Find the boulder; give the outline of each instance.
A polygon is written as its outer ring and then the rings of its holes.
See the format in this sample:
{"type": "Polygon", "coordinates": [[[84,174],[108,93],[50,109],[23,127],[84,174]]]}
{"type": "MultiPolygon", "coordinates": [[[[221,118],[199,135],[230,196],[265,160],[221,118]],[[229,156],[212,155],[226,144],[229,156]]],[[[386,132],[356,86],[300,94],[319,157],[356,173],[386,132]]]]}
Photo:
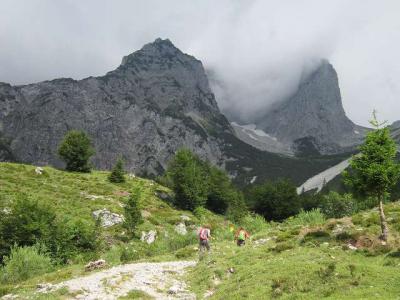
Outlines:
{"type": "Polygon", "coordinates": [[[187,233],[186,225],[184,223],[180,223],[176,225],[175,228],[175,232],[181,235],[186,235],[187,233]]]}
{"type": "Polygon", "coordinates": [[[182,221],[189,221],[192,219],[188,216],[186,215],[182,215],[180,216],[182,221]]]}
{"type": "Polygon", "coordinates": [[[151,213],[150,212],[145,210],[141,210],[141,215],[143,218],[147,218],[151,216],[151,213]]]}
{"type": "Polygon", "coordinates": [[[117,224],[124,222],[124,217],[121,215],[114,213],[113,213],[108,210],[104,208],[104,209],[93,211],[92,216],[96,219],[100,219],[102,228],[103,227],[110,227],[117,224]]]}
{"type": "Polygon", "coordinates": [[[45,170],[41,167],[36,167],[35,169],[35,173],[38,175],[42,175],[44,171],[45,170]]]}
{"type": "Polygon", "coordinates": [[[91,271],[93,270],[102,268],[106,266],[106,261],[103,259],[99,259],[101,260],[93,261],[89,262],[86,266],[85,264],[85,271],[91,271]]]}
{"type": "Polygon", "coordinates": [[[352,245],[352,244],[349,243],[347,246],[348,248],[349,249],[354,251],[358,249],[357,247],[352,245]]]}
{"type": "Polygon", "coordinates": [[[155,230],[151,230],[148,232],[142,231],[141,237],[141,241],[144,242],[146,242],[148,244],[152,244],[156,240],[157,232],[155,230]]]}
{"type": "Polygon", "coordinates": [[[165,201],[168,201],[172,199],[171,195],[170,195],[166,192],[161,190],[157,190],[155,193],[155,196],[165,201]]]}
{"type": "Polygon", "coordinates": [[[37,288],[37,292],[42,293],[46,293],[50,292],[55,288],[53,284],[49,283],[40,283],[36,286],[37,288]]]}

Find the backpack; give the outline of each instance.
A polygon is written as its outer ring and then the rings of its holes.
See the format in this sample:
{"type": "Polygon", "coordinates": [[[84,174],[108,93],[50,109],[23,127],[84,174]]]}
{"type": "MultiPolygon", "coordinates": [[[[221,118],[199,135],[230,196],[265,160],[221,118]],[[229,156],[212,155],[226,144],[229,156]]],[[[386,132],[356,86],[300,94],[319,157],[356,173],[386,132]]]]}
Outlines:
{"type": "Polygon", "coordinates": [[[208,238],[208,234],[207,229],[203,228],[201,228],[199,234],[200,239],[203,240],[207,240],[208,238]]]}
{"type": "Polygon", "coordinates": [[[245,239],[245,232],[246,231],[242,230],[239,232],[238,239],[239,240],[240,240],[244,241],[245,239]]]}

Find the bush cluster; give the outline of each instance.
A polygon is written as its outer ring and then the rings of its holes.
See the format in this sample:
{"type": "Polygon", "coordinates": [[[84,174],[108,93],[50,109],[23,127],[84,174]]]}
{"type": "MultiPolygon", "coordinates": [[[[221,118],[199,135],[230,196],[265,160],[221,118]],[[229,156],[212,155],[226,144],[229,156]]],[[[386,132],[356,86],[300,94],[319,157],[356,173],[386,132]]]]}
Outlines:
{"type": "Polygon", "coordinates": [[[247,210],[243,196],[233,185],[226,172],[210,164],[209,162],[203,161],[189,150],[184,149],[177,152],[175,156],[170,163],[162,182],[169,183],[175,194],[175,205],[181,208],[193,211],[199,207],[205,207],[214,212],[221,214],[225,214],[230,218],[234,220],[238,220],[245,215],[247,210]]]}
{"type": "Polygon", "coordinates": [[[98,246],[96,230],[97,230],[96,224],[90,219],[86,220],[73,218],[65,216],[61,218],[57,216],[54,209],[50,206],[39,202],[28,197],[20,197],[15,199],[7,210],[0,209],[0,263],[3,261],[4,257],[9,256],[14,246],[33,246],[38,243],[44,245],[53,259],[59,262],[65,262],[70,258],[79,253],[95,250],[98,246]]]}
{"type": "Polygon", "coordinates": [[[301,199],[298,195],[294,184],[288,180],[284,179],[281,179],[274,182],[266,182],[263,184],[253,186],[247,193],[248,205],[253,211],[263,216],[268,220],[281,221],[298,213],[302,207],[301,199]]]}
{"type": "Polygon", "coordinates": [[[12,247],[9,256],[4,257],[4,267],[2,267],[0,281],[4,283],[14,283],[26,280],[31,277],[43,274],[52,270],[53,266],[52,265],[51,258],[44,253],[42,253],[39,245],[28,247],[12,247]]]}

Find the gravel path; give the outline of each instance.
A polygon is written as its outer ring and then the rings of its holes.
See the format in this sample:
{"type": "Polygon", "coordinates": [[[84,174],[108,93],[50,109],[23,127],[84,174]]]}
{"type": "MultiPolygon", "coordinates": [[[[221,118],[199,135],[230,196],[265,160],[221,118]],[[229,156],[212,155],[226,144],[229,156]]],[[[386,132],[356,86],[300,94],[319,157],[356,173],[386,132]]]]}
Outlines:
{"type": "Polygon", "coordinates": [[[75,294],[74,299],[79,299],[92,300],[99,299],[106,300],[117,299],[122,296],[133,290],[140,290],[157,299],[184,299],[191,300],[196,298],[195,295],[187,291],[185,283],[179,279],[185,272],[185,268],[195,266],[196,262],[192,261],[177,261],[173,262],[151,263],[141,263],[120,265],[103,271],[94,272],[86,276],[77,278],[60,283],[54,286],[52,290],[67,287],[72,294],[75,294]]]}

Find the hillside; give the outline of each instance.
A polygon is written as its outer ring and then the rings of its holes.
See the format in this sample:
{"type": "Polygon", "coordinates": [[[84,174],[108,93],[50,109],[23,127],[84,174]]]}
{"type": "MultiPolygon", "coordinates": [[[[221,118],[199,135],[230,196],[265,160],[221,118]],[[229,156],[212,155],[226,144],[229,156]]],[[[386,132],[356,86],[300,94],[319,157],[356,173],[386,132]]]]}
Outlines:
{"type": "Polygon", "coordinates": [[[173,261],[179,259],[184,259],[193,252],[193,245],[197,245],[196,231],[199,225],[206,222],[210,224],[215,228],[224,228],[224,218],[204,211],[196,215],[190,212],[175,209],[167,200],[170,191],[154,182],[136,177],[132,178],[128,176],[127,182],[122,184],[112,184],[107,181],[108,172],[93,171],[91,174],[71,173],[54,169],[46,166],[42,175],[36,174],[36,166],[8,163],[0,163],[0,209],[6,212],[11,203],[19,198],[29,198],[51,206],[56,209],[57,217],[69,224],[95,224],[93,212],[105,209],[121,217],[129,193],[138,188],[142,191],[140,206],[144,222],[138,228],[138,237],[131,239],[126,235],[126,231],[120,223],[107,227],[101,227],[97,232],[100,246],[94,251],[86,251],[70,258],[67,265],[56,266],[53,271],[43,276],[37,276],[21,284],[1,283],[1,270],[0,274],[0,296],[10,293],[16,293],[21,294],[25,297],[32,296],[36,289],[37,284],[45,282],[59,282],[70,278],[87,274],[84,270],[84,266],[87,262],[101,258],[106,260],[108,266],[120,265],[121,263],[139,261],[173,261]],[[148,244],[140,240],[142,232],[148,233],[151,231],[156,232],[156,238],[154,243],[148,244]],[[178,227],[187,231],[185,235],[177,233],[178,227]]]}
{"type": "Polygon", "coordinates": [[[400,264],[399,239],[400,221],[400,203],[386,204],[386,213],[389,217],[392,234],[391,247],[382,245],[377,238],[379,231],[379,218],[376,210],[359,213],[350,218],[324,220],[318,213],[301,214],[283,223],[273,223],[262,229],[255,225],[252,229],[255,233],[251,241],[241,249],[231,242],[216,242],[213,246],[214,250],[206,260],[200,261],[191,272],[190,283],[200,300],[206,294],[211,299],[378,299],[397,299],[400,291],[398,268],[400,264]]]}
{"type": "Polygon", "coordinates": [[[385,209],[391,231],[390,246],[382,245],[376,238],[380,230],[377,210],[361,212],[352,217],[326,220],[319,212],[303,213],[282,223],[267,223],[260,217],[248,216],[241,223],[253,235],[245,247],[239,248],[232,242],[232,234],[228,229],[229,223],[222,217],[203,210],[196,213],[178,210],[157,196],[167,199],[168,189],[150,180],[130,177],[125,184],[112,184],[107,181],[107,172],[94,171],[90,174],[70,173],[46,167],[43,174],[36,174],[34,166],[8,163],[0,163],[0,205],[3,210],[18,197],[28,197],[53,205],[57,210],[57,216],[87,222],[94,222],[92,212],[103,208],[120,215],[129,193],[139,186],[142,191],[140,205],[145,221],[139,227],[139,232],[154,230],[157,234],[155,242],[149,245],[138,238],[128,239],[124,233],[125,229],[119,224],[104,228],[99,231],[101,245],[96,251],[82,253],[70,259],[67,265],[56,265],[54,269],[43,275],[39,275],[17,284],[7,283],[0,284],[0,295],[17,294],[23,299],[90,299],[88,291],[94,289],[99,293],[103,290],[112,300],[132,289],[124,299],[152,299],[151,294],[157,299],[193,299],[193,292],[199,300],[205,297],[212,299],[294,299],[395,299],[400,292],[398,265],[399,267],[400,206],[398,202],[387,204],[385,209]],[[212,251],[199,260],[197,249],[196,227],[206,222],[212,226],[212,251]],[[98,258],[104,258],[108,266],[100,271],[84,272],[84,264],[98,258]],[[188,234],[182,235],[177,232],[177,227],[185,227],[188,234]],[[188,274],[184,275],[184,267],[189,267],[188,274]],[[46,291],[47,286],[52,288],[44,294],[38,291],[46,291]],[[178,285],[178,292],[170,291],[178,285]]]}

